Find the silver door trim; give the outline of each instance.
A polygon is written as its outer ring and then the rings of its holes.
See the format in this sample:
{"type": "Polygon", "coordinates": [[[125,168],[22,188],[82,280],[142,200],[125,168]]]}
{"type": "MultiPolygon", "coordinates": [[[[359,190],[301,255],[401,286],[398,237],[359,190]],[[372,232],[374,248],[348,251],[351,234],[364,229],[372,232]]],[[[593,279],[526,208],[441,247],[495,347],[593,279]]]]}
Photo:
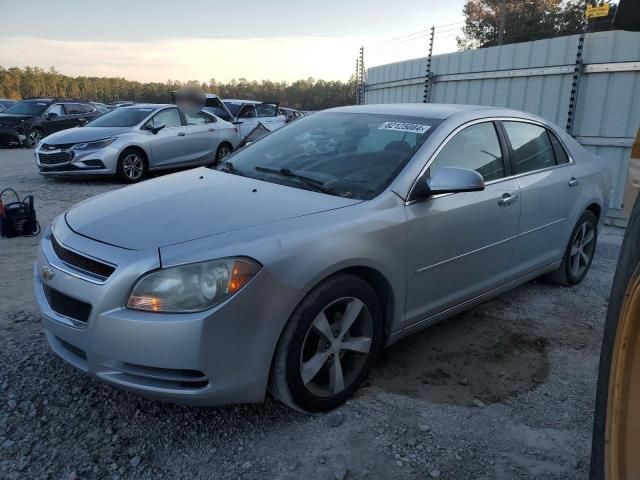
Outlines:
{"type": "Polygon", "coordinates": [[[443,320],[456,313],[462,311],[471,306],[510,290],[549,271],[553,271],[556,267],[560,265],[561,261],[559,260],[546,265],[504,284],[441,311],[403,328],[391,334],[387,346],[393,341],[397,340],[412,333],[416,330],[429,326],[437,321],[443,320]]]}

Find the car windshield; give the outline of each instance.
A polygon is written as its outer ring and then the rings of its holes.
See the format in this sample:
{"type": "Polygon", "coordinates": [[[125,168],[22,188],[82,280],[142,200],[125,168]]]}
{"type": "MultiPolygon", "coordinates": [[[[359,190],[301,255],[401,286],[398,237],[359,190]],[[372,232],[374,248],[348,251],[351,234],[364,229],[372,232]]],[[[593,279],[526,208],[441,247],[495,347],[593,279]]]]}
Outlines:
{"type": "Polygon", "coordinates": [[[229,102],[224,102],[224,103],[230,112],[234,117],[236,116],[241,106],[241,105],[229,102]]]}
{"type": "Polygon", "coordinates": [[[251,145],[233,154],[219,169],[263,180],[350,198],[366,200],[375,197],[389,185],[428,137],[441,120],[435,119],[379,114],[325,112],[301,119],[273,132],[251,145]]]}
{"type": "Polygon", "coordinates": [[[136,125],[139,123],[152,113],[156,109],[151,107],[121,107],[103,115],[88,123],[85,127],[131,127],[136,125]]]}
{"type": "Polygon", "coordinates": [[[28,100],[24,101],[21,101],[10,107],[6,109],[3,113],[8,114],[33,115],[41,115],[46,110],[49,105],[48,102],[33,100],[28,100]]]}

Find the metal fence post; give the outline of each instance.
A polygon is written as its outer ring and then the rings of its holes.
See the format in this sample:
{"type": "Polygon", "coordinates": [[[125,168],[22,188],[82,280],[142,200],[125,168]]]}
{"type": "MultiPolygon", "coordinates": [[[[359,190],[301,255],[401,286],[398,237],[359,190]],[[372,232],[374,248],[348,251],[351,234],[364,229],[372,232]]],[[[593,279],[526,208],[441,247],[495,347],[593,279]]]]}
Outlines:
{"type": "Polygon", "coordinates": [[[363,45],[360,49],[360,54],[359,61],[360,65],[359,80],[359,99],[358,104],[365,104],[365,77],[364,54],[364,49],[363,45]]]}
{"type": "Polygon", "coordinates": [[[574,68],[571,93],[569,103],[569,109],[567,115],[566,132],[573,136],[573,133],[580,80],[583,70],[583,52],[585,37],[587,32],[588,22],[586,15],[587,8],[591,0],[585,0],[583,23],[583,27],[578,40],[578,45],[576,55],[576,60],[574,68]]]}
{"type": "Polygon", "coordinates": [[[428,49],[428,53],[426,61],[426,70],[424,88],[424,92],[423,103],[429,103],[430,101],[432,80],[431,64],[432,58],[434,40],[435,30],[435,26],[432,25],[429,40],[428,49]]]}

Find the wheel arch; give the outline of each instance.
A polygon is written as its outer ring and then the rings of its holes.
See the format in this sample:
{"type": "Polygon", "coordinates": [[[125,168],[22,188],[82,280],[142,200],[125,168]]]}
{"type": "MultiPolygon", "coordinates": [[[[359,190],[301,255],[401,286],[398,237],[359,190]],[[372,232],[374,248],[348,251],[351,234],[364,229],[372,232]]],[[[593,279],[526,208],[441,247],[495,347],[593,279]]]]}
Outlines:
{"type": "Polygon", "coordinates": [[[150,159],[149,152],[147,152],[144,148],[139,145],[135,144],[132,144],[122,147],[118,158],[119,161],[126,150],[134,150],[143,155],[147,163],[147,167],[151,169],[151,166],[149,160],[150,159]]]}

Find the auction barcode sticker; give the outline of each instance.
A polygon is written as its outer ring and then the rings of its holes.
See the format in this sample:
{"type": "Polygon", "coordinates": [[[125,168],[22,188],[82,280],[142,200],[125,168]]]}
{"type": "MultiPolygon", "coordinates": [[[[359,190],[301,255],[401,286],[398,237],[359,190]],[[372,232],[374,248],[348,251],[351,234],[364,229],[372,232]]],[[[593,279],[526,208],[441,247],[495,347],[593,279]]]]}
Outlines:
{"type": "Polygon", "coordinates": [[[385,122],[377,128],[379,129],[390,130],[421,134],[424,133],[430,129],[430,125],[425,125],[412,123],[398,122],[385,122]]]}

